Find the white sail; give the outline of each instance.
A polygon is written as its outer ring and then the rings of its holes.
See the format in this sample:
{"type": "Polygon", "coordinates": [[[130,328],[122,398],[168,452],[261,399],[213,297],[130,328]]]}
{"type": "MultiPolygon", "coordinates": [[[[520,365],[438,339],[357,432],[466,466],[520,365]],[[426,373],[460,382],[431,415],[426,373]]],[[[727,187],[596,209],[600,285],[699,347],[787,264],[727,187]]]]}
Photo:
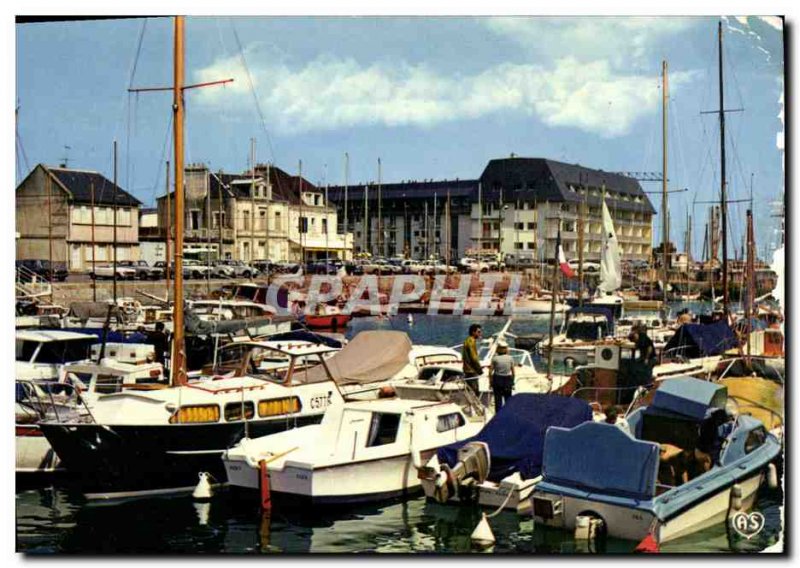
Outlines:
{"type": "Polygon", "coordinates": [[[772,295],[778,302],[782,310],[785,310],[785,264],[784,266],[785,248],[782,246],[773,252],[773,259],[771,267],[777,276],[775,289],[773,290],[772,295]]]}
{"type": "Polygon", "coordinates": [[[602,291],[608,293],[618,290],[621,286],[621,258],[617,239],[614,228],[613,222],[605,201],[603,201],[602,210],[602,221],[604,234],[603,243],[603,249],[601,259],[600,282],[598,288],[602,291]]]}

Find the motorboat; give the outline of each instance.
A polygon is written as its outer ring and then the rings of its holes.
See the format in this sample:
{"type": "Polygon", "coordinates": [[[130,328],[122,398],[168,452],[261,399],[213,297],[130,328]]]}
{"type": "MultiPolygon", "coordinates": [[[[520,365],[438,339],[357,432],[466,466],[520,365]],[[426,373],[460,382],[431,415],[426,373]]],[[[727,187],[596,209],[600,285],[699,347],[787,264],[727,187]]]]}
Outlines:
{"type": "Polygon", "coordinates": [[[153,346],[141,346],[111,343],[104,346],[109,358],[98,359],[97,345],[92,348],[93,360],[64,364],[59,381],[44,381],[25,379],[16,379],[16,474],[49,474],[63,472],[59,459],[39,427],[39,423],[44,420],[78,421],[88,416],[98,396],[127,389],[138,390],[163,387],[166,383],[163,366],[153,362],[153,346]]]}
{"type": "Polygon", "coordinates": [[[541,477],[542,458],[545,433],[551,425],[570,428],[593,418],[589,404],[576,398],[527,393],[513,395],[502,408],[476,436],[441,448],[420,470],[421,483],[427,498],[442,503],[454,502],[478,504],[495,508],[501,507],[525,514],[530,514],[530,495],[541,477]]]}
{"type": "Polygon", "coordinates": [[[15,373],[17,379],[56,380],[63,366],[68,363],[89,360],[91,346],[99,341],[98,336],[84,333],[56,330],[26,330],[16,330],[16,358],[15,373]]]}
{"type": "Polygon", "coordinates": [[[330,407],[319,424],[267,436],[246,438],[226,451],[221,458],[231,487],[265,491],[265,481],[271,493],[299,498],[306,504],[348,504],[369,502],[413,494],[421,489],[415,465],[422,465],[439,447],[474,436],[483,426],[482,418],[469,418],[458,405],[448,402],[435,403],[394,398],[366,401],[356,401],[330,407]]]}
{"type": "Polygon", "coordinates": [[[176,492],[193,488],[201,471],[209,472],[219,483],[225,482],[225,472],[219,459],[223,451],[245,436],[260,436],[319,422],[327,408],[342,403],[343,399],[334,381],[328,376],[310,377],[309,366],[299,361],[315,358],[317,367],[323,362],[323,355],[334,349],[320,344],[291,350],[256,341],[237,344],[247,347],[239,367],[226,375],[205,376],[188,384],[134,391],[127,389],[98,396],[92,405],[90,415],[79,420],[58,418],[41,422],[40,427],[67,470],[78,474],[81,489],[88,499],[109,498],[176,492]],[[288,368],[273,371],[261,367],[262,361],[277,352],[292,359],[288,368]]]}
{"type": "Polygon", "coordinates": [[[758,419],[730,411],[726,386],[692,378],[675,378],[662,382],[649,405],[639,407],[627,414],[628,432],[613,424],[591,421],[571,428],[551,427],[545,435],[542,476],[531,497],[535,523],[571,530],[598,522],[610,537],[640,541],[649,535],[658,543],[664,543],[714,525],[737,511],[747,511],[753,504],[759,488],[766,478],[778,483],[773,462],[781,453],[781,443],[758,419]]]}
{"type": "Polygon", "coordinates": [[[567,312],[563,332],[553,335],[552,344],[548,337],[543,338],[538,345],[539,349],[543,356],[548,357],[551,349],[553,353],[552,360],[569,367],[591,363],[595,352],[595,345],[613,343],[615,339],[615,326],[613,313],[605,307],[589,306],[572,308],[567,312]]]}
{"type": "Polygon", "coordinates": [[[325,304],[321,304],[316,307],[314,313],[306,313],[302,318],[303,323],[310,329],[344,329],[351,318],[350,314],[343,313],[340,307],[325,304]]]}

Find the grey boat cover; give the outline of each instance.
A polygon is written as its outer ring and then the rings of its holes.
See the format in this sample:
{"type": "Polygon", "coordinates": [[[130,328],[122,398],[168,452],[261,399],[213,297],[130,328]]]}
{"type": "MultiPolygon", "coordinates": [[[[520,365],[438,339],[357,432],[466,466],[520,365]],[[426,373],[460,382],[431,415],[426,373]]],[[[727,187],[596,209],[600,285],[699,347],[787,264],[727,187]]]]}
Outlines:
{"type": "Polygon", "coordinates": [[[119,319],[120,313],[117,307],[107,302],[93,302],[88,301],[84,302],[74,302],[70,305],[70,309],[67,315],[74,317],[82,321],[85,321],[91,318],[104,319],[109,316],[109,308],[111,308],[111,316],[113,321],[119,319]]]}
{"type": "MultiPolygon", "coordinates": [[[[406,333],[400,331],[384,330],[361,331],[340,351],[325,361],[334,381],[339,385],[365,384],[387,380],[391,378],[409,364],[409,355],[412,345],[406,333]]],[[[313,383],[328,380],[328,376],[323,365],[318,365],[300,374],[304,382],[313,383]]]]}

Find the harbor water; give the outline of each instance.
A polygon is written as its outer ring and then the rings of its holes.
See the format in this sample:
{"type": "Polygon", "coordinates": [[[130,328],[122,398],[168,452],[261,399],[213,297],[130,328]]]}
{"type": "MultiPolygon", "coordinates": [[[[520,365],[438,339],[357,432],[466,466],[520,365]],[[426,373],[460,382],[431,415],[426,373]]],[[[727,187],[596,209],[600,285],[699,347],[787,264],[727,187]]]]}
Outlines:
{"type": "MultiPolygon", "coordinates": [[[[474,553],[469,537],[481,517],[481,509],[470,506],[448,506],[427,502],[422,496],[342,509],[321,508],[311,511],[274,506],[270,518],[263,517],[252,494],[248,500],[232,491],[221,490],[209,502],[197,503],[189,495],[137,499],[113,502],[87,502],[81,495],[64,488],[50,487],[16,491],[16,550],[31,554],[72,553],[233,553],[237,554],[390,552],[399,553],[474,553]]],[[[575,541],[570,533],[533,524],[532,519],[504,511],[489,521],[497,541],[493,553],[569,554],[576,553],[631,553],[638,543],[611,539],[593,544],[575,541]]],[[[456,345],[465,339],[470,323],[481,323],[486,338],[503,327],[507,319],[415,315],[412,322],[404,314],[387,319],[363,318],[353,320],[347,330],[348,338],[365,329],[394,329],[408,332],[414,344],[456,345]]],[[[774,543],[781,528],[780,491],[762,488],[756,507],[767,519],[763,531],[748,541],[730,532],[723,523],[662,546],[662,552],[752,552],[774,543]]],[[[510,332],[521,335],[547,332],[548,316],[515,320],[510,332]]]]}

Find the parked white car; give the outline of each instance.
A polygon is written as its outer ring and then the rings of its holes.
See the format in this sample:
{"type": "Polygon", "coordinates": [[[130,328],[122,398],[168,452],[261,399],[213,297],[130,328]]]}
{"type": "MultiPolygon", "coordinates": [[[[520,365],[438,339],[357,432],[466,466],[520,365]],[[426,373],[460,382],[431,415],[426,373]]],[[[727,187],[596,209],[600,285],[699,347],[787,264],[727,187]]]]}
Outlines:
{"type": "Polygon", "coordinates": [[[90,277],[93,279],[113,279],[116,271],[116,279],[127,280],[133,280],[137,277],[137,272],[135,268],[118,264],[115,269],[112,263],[108,265],[96,265],[94,269],[90,271],[90,277]]]}

